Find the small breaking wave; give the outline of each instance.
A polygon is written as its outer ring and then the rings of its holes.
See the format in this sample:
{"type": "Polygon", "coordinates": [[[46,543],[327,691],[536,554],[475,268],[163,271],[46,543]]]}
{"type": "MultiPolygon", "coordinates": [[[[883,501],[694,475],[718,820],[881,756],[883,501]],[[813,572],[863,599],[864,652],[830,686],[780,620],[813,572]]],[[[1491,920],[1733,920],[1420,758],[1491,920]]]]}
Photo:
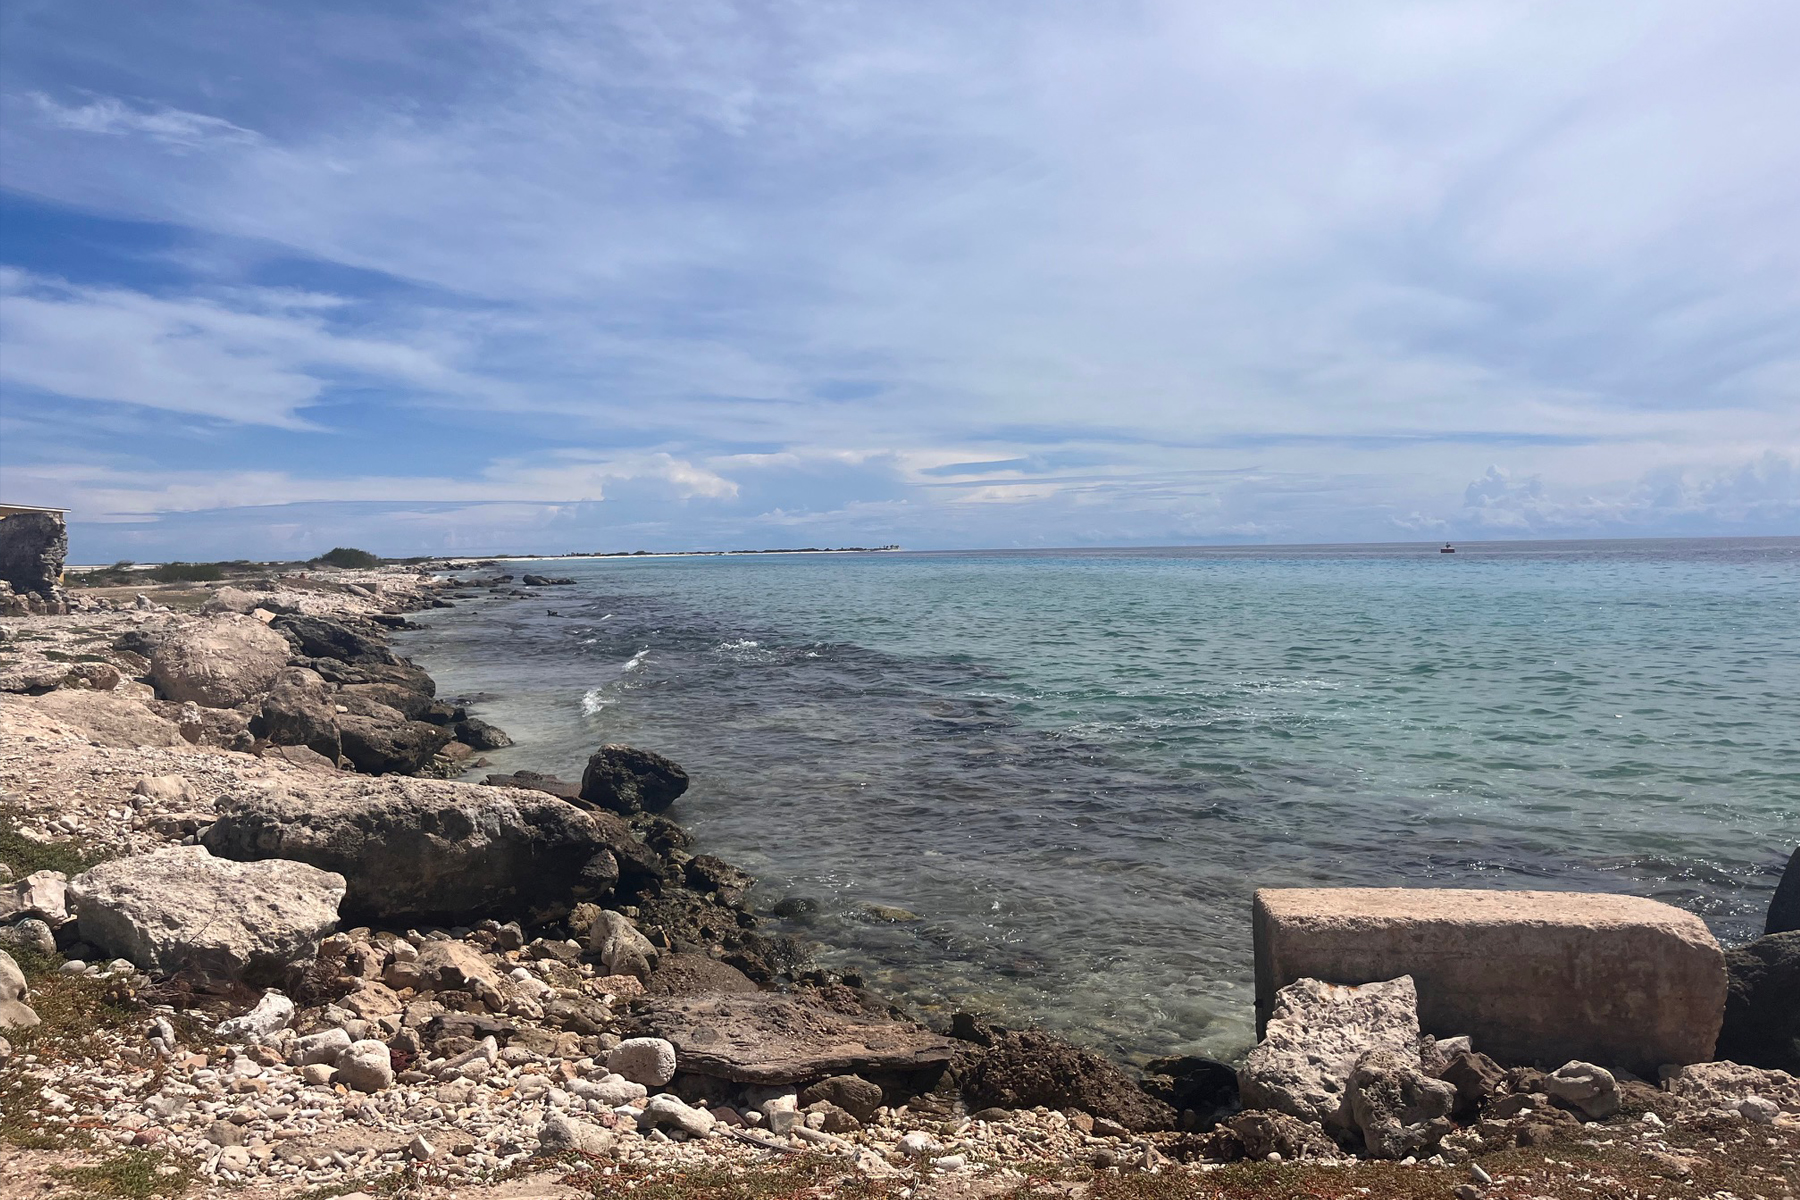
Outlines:
{"type": "Polygon", "coordinates": [[[647,659],[651,649],[647,647],[641,649],[622,665],[620,674],[629,674],[641,668],[647,659]]]}
{"type": "Polygon", "coordinates": [[[584,715],[590,717],[598,716],[603,710],[615,702],[617,696],[609,695],[604,687],[596,687],[588,690],[584,695],[581,704],[581,708],[584,715]]]}

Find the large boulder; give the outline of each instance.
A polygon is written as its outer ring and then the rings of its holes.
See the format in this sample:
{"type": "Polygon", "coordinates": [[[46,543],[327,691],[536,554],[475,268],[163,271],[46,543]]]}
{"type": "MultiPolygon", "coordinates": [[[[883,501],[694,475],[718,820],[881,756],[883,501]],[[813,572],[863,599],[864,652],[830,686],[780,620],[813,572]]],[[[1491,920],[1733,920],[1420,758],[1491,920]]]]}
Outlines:
{"type": "Polygon", "coordinates": [[[61,514],[42,512],[22,512],[0,519],[0,579],[19,593],[35,593],[45,597],[52,596],[59,587],[67,551],[67,533],[61,514]]]}
{"type": "Polygon", "coordinates": [[[1800,931],[1800,847],[1790,857],[1771,903],[1765,922],[1764,935],[1800,931]]]}
{"type": "Polygon", "coordinates": [[[1419,1064],[1417,998],[1412,978],[1406,977],[1358,986],[1340,986],[1312,979],[1299,980],[1280,990],[1262,1040],[1250,1053],[1239,1073],[1240,1094],[1245,1109],[1273,1109],[1316,1124],[1342,1123],[1340,1113],[1356,1062],[1369,1051],[1386,1050],[1416,1068],[1419,1064]]]}
{"type": "Polygon", "coordinates": [[[108,692],[64,690],[47,694],[29,703],[33,714],[67,727],[100,746],[131,749],[182,745],[184,741],[178,724],[159,716],[138,700],[108,692]]]}
{"type": "Polygon", "coordinates": [[[207,847],[222,857],[237,859],[289,858],[340,873],[349,881],[344,912],[363,919],[432,918],[451,920],[567,913],[575,900],[603,898],[585,894],[584,871],[594,859],[610,855],[611,876],[640,879],[660,869],[659,859],[616,818],[584,811],[539,792],[400,777],[376,779],[346,776],[291,779],[269,788],[246,787],[226,793],[218,802],[219,816],[204,836],[207,847]]]}
{"type": "Polygon", "coordinates": [[[187,968],[212,977],[259,983],[278,983],[291,965],[315,958],[321,939],[335,929],[346,888],[344,876],[296,861],[274,860],[244,863],[213,856],[200,846],[179,846],[103,863],[68,882],[69,900],[76,911],[81,939],[152,972],[171,973],[187,968]]]}
{"type": "Polygon", "coordinates": [[[291,649],[286,639],[253,618],[223,615],[183,627],[161,641],[151,658],[150,677],[162,698],[214,708],[233,708],[268,689],[287,662],[291,649]]]}
{"type": "Polygon", "coordinates": [[[341,738],[336,707],[323,681],[315,672],[302,668],[287,668],[278,675],[251,725],[250,732],[272,746],[304,746],[336,764],[341,750],[341,738]]]}
{"type": "Polygon", "coordinates": [[[1743,1064],[1800,1074],[1800,930],[1768,935],[1746,946],[1726,952],[1729,980],[1723,1024],[1718,1042],[1717,1057],[1743,1064]]]}
{"type": "Polygon", "coordinates": [[[899,1022],[826,997],[801,994],[759,993],[689,997],[650,997],[633,1002],[628,1022],[638,1034],[663,1038],[674,1046],[683,1072],[744,1084],[782,1085],[803,1084],[833,1075],[923,1071],[940,1068],[950,1061],[956,1044],[920,1026],[899,1022]]]}
{"type": "Polygon", "coordinates": [[[270,626],[285,636],[300,655],[357,664],[390,665],[398,664],[401,660],[378,638],[358,631],[343,622],[320,616],[293,614],[278,616],[270,626]]]}
{"type": "Polygon", "coordinates": [[[1340,888],[1258,890],[1254,916],[1257,1009],[1260,1021],[1268,1019],[1278,990],[1303,977],[1353,985],[1410,974],[1417,987],[1420,1024],[1438,1036],[1468,1035],[1487,1053],[1506,1061],[1553,1068],[1572,1059],[1618,1065],[1640,1075],[1653,1075],[1662,1064],[1711,1059],[1725,1000],[1725,957],[1699,917],[1656,901],[1620,895],[1560,892],[1510,892],[1464,889],[1340,888]]]}
{"type": "Polygon", "coordinates": [[[428,722],[409,720],[397,710],[376,704],[364,704],[362,713],[345,713],[337,715],[342,755],[363,773],[373,775],[409,775],[419,773],[452,738],[450,730],[428,722]]]}
{"type": "Polygon", "coordinates": [[[1800,1078],[1782,1070],[1758,1068],[1729,1061],[1719,1061],[1676,1068],[1664,1073],[1663,1086],[1687,1113],[1742,1115],[1745,1102],[1766,1101],[1782,1112],[1800,1117],[1800,1078]]]}
{"type": "Polygon", "coordinates": [[[687,790],[690,781],[685,771],[675,763],[657,753],[622,745],[605,745],[591,756],[584,771],[580,791],[581,799],[602,809],[627,815],[639,812],[662,812],[687,790]]]}
{"type": "Polygon", "coordinates": [[[1013,1109],[1042,1106],[1066,1110],[1078,1110],[1115,1121],[1136,1132],[1172,1128],[1178,1114],[1172,1107],[1152,1097],[1118,1067],[1100,1056],[1043,1031],[995,1031],[987,1048],[976,1054],[963,1073],[962,1088],[966,1104],[972,1111],[992,1106],[1013,1109]]]}
{"type": "Polygon", "coordinates": [[[1142,1085],[1146,1091],[1184,1116],[1183,1128],[1189,1128],[1187,1114],[1192,1114],[1193,1128],[1209,1129],[1219,1120],[1237,1111],[1240,1106],[1237,1071],[1228,1064],[1198,1055],[1181,1055],[1154,1060],[1145,1065],[1142,1085]]]}

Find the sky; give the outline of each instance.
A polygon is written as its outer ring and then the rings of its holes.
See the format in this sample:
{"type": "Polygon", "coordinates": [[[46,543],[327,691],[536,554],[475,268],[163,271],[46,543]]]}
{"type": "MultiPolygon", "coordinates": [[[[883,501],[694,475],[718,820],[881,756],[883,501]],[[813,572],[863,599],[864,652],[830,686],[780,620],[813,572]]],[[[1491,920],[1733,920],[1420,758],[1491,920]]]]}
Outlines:
{"type": "Polygon", "coordinates": [[[1800,534],[1800,8],[1787,0],[1312,3],[622,0],[247,3],[12,0],[0,23],[0,500],[71,508],[72,561],[306,557],[342,543],[390,554],[901,544],[910,548],[1800,534]]]}

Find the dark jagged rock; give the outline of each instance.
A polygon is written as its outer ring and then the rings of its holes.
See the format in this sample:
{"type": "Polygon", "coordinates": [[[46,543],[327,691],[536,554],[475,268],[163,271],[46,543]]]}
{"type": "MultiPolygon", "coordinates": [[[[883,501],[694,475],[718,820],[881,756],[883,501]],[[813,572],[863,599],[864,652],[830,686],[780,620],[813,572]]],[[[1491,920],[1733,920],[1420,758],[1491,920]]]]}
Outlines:
{"type": "Polygon", "coordinates": [[[263,697],[259,714],[251,722],[250,733],[274,746],[305,747],[336,763],[340,754],[341,742],[336,709],[322,683],[311,673],[290,668],[279,676],[268,694],[263,697]]]}
{"type": "Polygon", "coordinates": [[[609,821],[539,793],[402,777],[372,779],[345,775],[289,779],[272,788],[237,788],[218,800],[219,815],[204,835],[205,846],[218,856],[244,861],[283,857],[340,873],[348,882],[345,917],[370,920],[430,919],[450,922],[492,916],[502,920],[565,914],[584,895],[580,877],[588,862],[603,851],[634,870],[661,869],[660,860],[617,819],[609,821]]]}
{"type": "Polygon", "coordinates": [[[798,1100],[802,1107],[823,1103],[830,1104],[848,1113],[861,1123],[873,1120],[876,1109],[882,1105],[884,1096],[881,1086],[854,1073],[829,1077],[810,1086],[800,1093],[798,1100]]]}
{"type": "Polygon", "coordinates": [[[1746,946],[1726,951],[1728,988],[1724,1020],[1714,1057],[1746,1065],[1800,1074],[1800,930],[1766,936],[1746,946]]]}
{"type": "Polygon", "coordinates": [[[381,708],[397,711],[408,721],[425,721],[434,703],[432,695],[394,683],[346,684],[334,698],[352,714],[377,717],[382,717],[381,708]]]}
{"type": "Polygon", "coordinates": [[[1182,1124],[1196,1129],[1207,1129],[1240,1108],[1236,1069],[1228,1065],[1202,1056],[1187,1055],[1158,1059],[1146,1065],[1142,1086],[1147,1093],[1167,1104],[1182,1116],[1182,1124]]]}
{"type": "Polygon", "coordinates": [[[1173,1128],[1178,1114],[1170,1105],[1153,1097],[1115,1065],[1096,1054],[1043,1031],[991,1032],[991,1045],[974,1055],[962,1074],[963,1095],[969,1107],[1033,1108],[1040,1105],[1060,1109],[1074,1109],[1115,1121],[1136,1132],[1173,1128]]]}
{"type": "Polygon", "coordinates": [[[685,876],[688,886],[701,893],[714,893],[722,903],[735,907],[742,904],[746,894],[755,881],[752,876],[712,855],[698,855],[686,863],[685,876]]]}
{"type": "MultiPolygon", "coordinates": [[[[792,977],[805,961],[805,953],[794,940],[782,935],[769,936],[755,930],[755,917],[683,888],[643,889],[636,900],[639,912],[636,924],[660,947],[702,953],[718,946],[721,960],[762,985],[792,977]]],[[[628,886],[622,882],[618,891],[627,892],[628,886]]]]}
{"type": "Polygon", "coordinates": [[[456,739],[479,751],[486,751],[504,748],[514,745],[513,739],[501,729],[485,721],[471,717],[464,717],[455,721],[456,739]]]}
{"type": "Polygon", "coordinates": [[[315,671],[325,680],[344,685],[386,683],[395,684],[430,695],[435,695],[436,683],[427,672],[410,663],[349,663],[326,657],[300,657],[291,660],[294,665],[306,667],[315,671]]]}
{"type": "Polygon", "coordinates": [[[755,982],[734,967],[703,954],[677,952],[661,956],[644,983],[646,992],[654,996],[685,996],[709,994],[751,993],[759,990],[755,982]]]}
{"type": "Polygon", "coordinates": [[[610,811],[626,814],[664,811],[688,788],[689,780],[685,771],[672,761],[656,753],[622,745],[606,745],[590,757],[582,778],[580,794],[584,801],[610,811]]]}
{"type": "Polygon", "coordinates": [[[1452,1085],[1457,1090],[1457,1103],[1452,1115],[1465,1122],[1483,1110],[1504,1088],[1507,1076],[1505,1071],[1486,1054],[1464,1050],[1452,1054],[1447,1062],[1437,1073],[1437,1077],[1452,1085]]]}
{"type": "Polygon", "coordinates": [[[563,586],[573,585],[577,582],[574,578],[566,577],[549,577],[533,574],[527,574],[519,581],[528,587],[563,586]]]}
{"type": "Polygon", "coordinates": [[[1764,935],[1800,931],[1800,848],[1797,847],[1786,866],[1767,915],[1764,935]]]}
{"type": "Polygon", "coordinates": [[[290,614],[276,617],[270,627],[285,635],[301,655],[358,664],[393,665],[401,660],[378,638],[359,632],[343,622],[320,616],[290,614]]]}
{"type": "Polygon", "coordinates": [[[808,1083],[836,1075],[939,1070],[951,1060],[955,1044],[923,1027],[871,1016],[859,1007],[808,994],[755,994],[697,997],[649,997],[632,1003],[627,1021],[638,1034],[665,1038],[675,1046],[682,1071],[745,1084],[783,1085],[808,1083]]]}
{"type": "Polygon", "coordinates": [[[411,775],[423,770],[451,739],[450,733],[442,727],[421,721],[408,721],[399,711],[379,705],[368,705],[364,712],[340,714],[338,720],[342,753],[361,773],[375,775],[411,775]]]}

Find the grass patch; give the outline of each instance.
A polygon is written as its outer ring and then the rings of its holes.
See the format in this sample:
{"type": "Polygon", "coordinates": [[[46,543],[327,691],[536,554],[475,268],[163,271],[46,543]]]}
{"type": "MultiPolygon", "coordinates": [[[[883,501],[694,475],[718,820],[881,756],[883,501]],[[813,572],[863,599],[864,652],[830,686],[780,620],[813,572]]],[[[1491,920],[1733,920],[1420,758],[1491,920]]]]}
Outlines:
{"type": "Polygon", "coordinates": [[[78,1196],[117,1198],[125,1200],[152,1200],[157,1197],[175,1197],[187,1190],[193,1169],[159,1150],[120,1151],[94,1166],[54,1170],[53,1174],[68,1183],[78,1196]],[[176,1167],[174,1171],[162,1173],[164,1166],[176,1167]]]}
{"type": "Polygon", "coordinates": [[[16,807],[0,808],[0,862],[10,868],[16,879],[43,870],[59,871],[71,876],[81,873],[89,867],[114,856],[114,851],[77,840],[54,840],[43,844],[21,836],[19,830],[24,821],[24,813],[16,807]]]}
{"type": "Polygon", "coordinates": [[[636,1200],[895,1200],[912,1192],[912,1182],[906,1178],[874,1180],[847,1168],[844,1161],[807,1154],[768,1165],[724,1164],[672,1173],[666,1168],[617,1166],[611,1175],[571,1155],[574,1170],[560,1180],[564,1185],[592,1192],[597,1198],[628,1194],[636,1200]]]}
{"type": "MultiPolygon", "coordinates": [[[[0,1068],[0,1142],[24,1149],[49,1149],[68,1144],[68,1127],[42,1122],[40,1082],[29,1075],[19,1060],[24,1054],[35,1054],[44,1060],[104,1056],[109,1048],[101,1035],[144,1020],[143,1008],[131,995],[124,981],[61,974],[61,957],[24,947],[9,949],[28,981],[28,1001],[42,1023],[31,1029],[7,1031],[15,1052],[0,1068]]],[[[100,1196],[128,1193],[97,1192],[100,1196]]]]}

